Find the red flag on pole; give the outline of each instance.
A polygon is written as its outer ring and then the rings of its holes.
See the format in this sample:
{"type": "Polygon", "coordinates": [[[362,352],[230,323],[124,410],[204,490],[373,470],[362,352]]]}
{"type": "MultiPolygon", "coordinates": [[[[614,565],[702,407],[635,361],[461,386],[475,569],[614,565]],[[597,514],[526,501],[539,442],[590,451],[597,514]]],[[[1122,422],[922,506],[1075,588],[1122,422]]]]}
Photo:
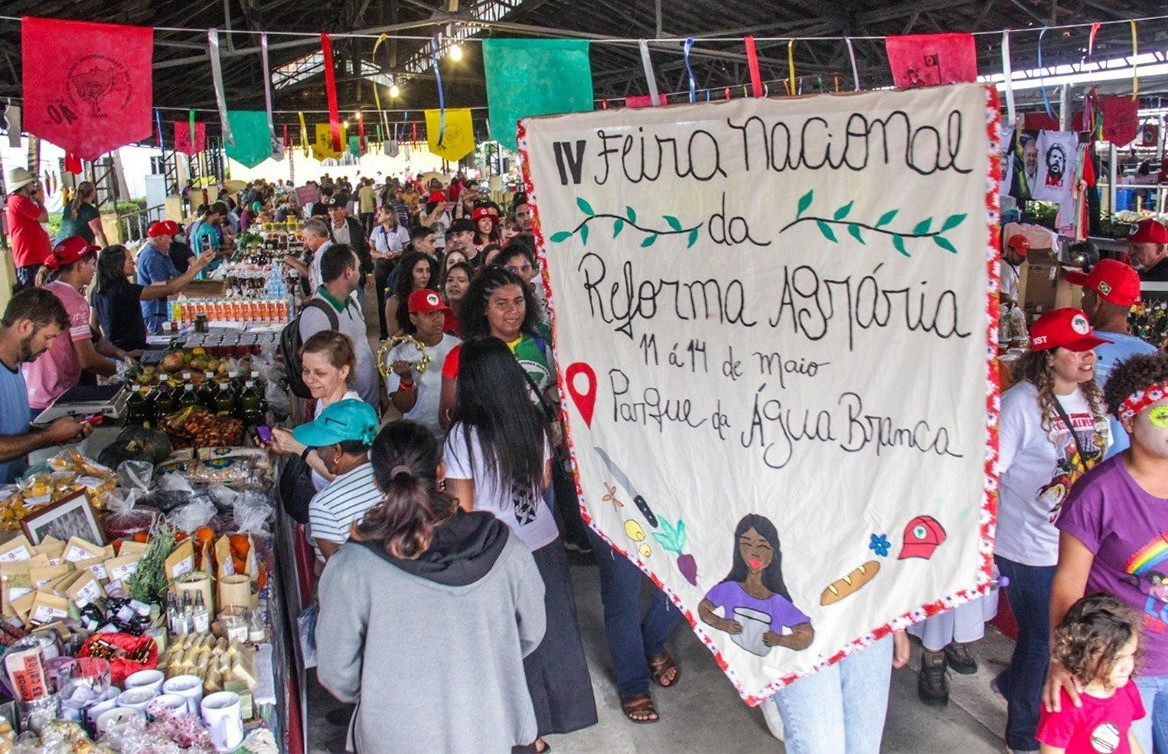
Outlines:
{"type": "Polygon", "coordinates": [[[321,33],[327,99],[333,151],[342,151],[342,146],[335,77],[335,73],[330,39],[328,34],[321,33]]]}
{"type": "Polygon", "coordinates": [[[194,141],[191,140],[192,131],[190,121],[174,121],[174,143],[176,152],[194,156],[205,149],[205,143],[206,123],[197,121],[194,125],[194,141]]]}
{"type": "Polygon", "coordinates": [[[899,88],[907,88],[971,82],[977,80],[977,64],[975,43],[972,34],[964,33],[944,33],[946,34],[886,36],[886,49],[895,85],[899,88]]]}
{"type": "Polygon", "coordinates": [[[22,21],[22,49],[24,116],[23,127],[28,131],[86,160],[92,160],[118,147],[152,137],[152,66],[153,28],[26,17],[22,21]]]}

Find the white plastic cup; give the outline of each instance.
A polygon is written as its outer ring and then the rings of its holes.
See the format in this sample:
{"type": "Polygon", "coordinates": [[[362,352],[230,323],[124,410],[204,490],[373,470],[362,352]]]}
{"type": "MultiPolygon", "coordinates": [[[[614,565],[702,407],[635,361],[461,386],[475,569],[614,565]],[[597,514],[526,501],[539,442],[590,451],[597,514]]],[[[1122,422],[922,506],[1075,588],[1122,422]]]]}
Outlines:
{"type": "Polygon", "coordinates": [[[132,689],[141,688],[148,688],[156,694],[161,694],[163,685],[165,680],[165,676],[161,671],[150,669],[136,672],[130,675],[126,678],[124,686],[127,691],[132,689]]]}
{"type": "Polygon", "coordinates": [[[159,695],[149,687],[139,687],[137,688],[130,688],[120,694],[117,699],[117,706],[120,708],[128,708],[144,713],[146,708],[150,702],[159,695]]]}
{"type": "Polygon", "coordinates": [[[241,710],[241,700],[238,694],[222,690],[206,696],[201,703],[202,717],[214,743],[219,750],[234,750],[243,741],[243,732],[241,710]]]}
{"type": "Polygon", "coordinates": [[[164,682],[162,689],[165,694],[174,694],[184,698],[187,705],[187,710],[190,714],[198,716],[200,712],[200,704],[203,698],[203,681],[197,676],[188,674],[171,677],[164,682]]]}

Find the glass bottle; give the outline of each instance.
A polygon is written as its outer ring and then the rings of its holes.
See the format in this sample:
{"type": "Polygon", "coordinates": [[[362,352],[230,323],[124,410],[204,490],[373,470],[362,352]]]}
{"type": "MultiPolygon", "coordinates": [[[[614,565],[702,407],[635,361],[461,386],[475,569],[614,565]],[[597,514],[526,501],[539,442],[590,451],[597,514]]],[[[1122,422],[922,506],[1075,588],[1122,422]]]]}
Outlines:
{"type": "Polygon", "coordinates": [[[262,409],[262,401],[258,389],[253,380],[248,380],[239,402],[239,408],[243,422],[248,427],[262,425],[264,421],[264,413],[262,409]]]}
{"type": "Polygon", "coordinates": [[[158,383],[154,388],[151,397],[155,422],[159,423],[165,417],[175,412],[177,408],[176,395],[169,382],[169,375],[162,372],[158,383]]]}
{"type": "Polygon", "coordinates": [[[214,378],[214,373],[207,370],[204,374],[204,379],[198,390],[199,404],[212,413],[216,413],[216,400],[218,392],[218,388],[214,378]]]}
{"type": "Polygon", "coordinates": [[[183,372],[183,379],[184,383],[182,392],[178,399],[178,406],[181,408],[197,405],[199,401],[195,388],[191,380],[191,372],[183,372]]]}
{"type": "Polygon", "coordinates": [[[129,425],[145,425],[148,421],[147,410],[145,394],[146,386],[139,386],[132,391],[127,400],[126,409],[126,423],[129,425]]]}
{"type": "Polygon", "coordinates": [[[215,413],[222,416],[231,416],[235,414],[236,410],[236,398],[231,388],[229,380],[223,380],[219,385],[218,391],[216,395],[215,413]]]}

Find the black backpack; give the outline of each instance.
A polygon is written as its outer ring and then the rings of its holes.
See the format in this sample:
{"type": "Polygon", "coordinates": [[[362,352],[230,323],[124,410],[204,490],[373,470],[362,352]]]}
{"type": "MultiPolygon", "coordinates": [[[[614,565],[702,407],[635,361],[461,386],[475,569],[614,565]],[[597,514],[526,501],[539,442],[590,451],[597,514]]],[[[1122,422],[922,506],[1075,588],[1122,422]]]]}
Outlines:
{"type": "Polygon", "coordinates": [[[305,310],[310,307],[319,309],[325,313],[328,318],[331,329],[337,330],[339,325],[338,314],[329,303],[319,298],[314,297],[305,302],[300,312],[281,330],[280,343],[280,352],[286,367],[289,386],[295,396],[304,399],[313,397],[301,376],[301,359],[300,354],[303,344],[300,332],[300,320],[305,310]]]}

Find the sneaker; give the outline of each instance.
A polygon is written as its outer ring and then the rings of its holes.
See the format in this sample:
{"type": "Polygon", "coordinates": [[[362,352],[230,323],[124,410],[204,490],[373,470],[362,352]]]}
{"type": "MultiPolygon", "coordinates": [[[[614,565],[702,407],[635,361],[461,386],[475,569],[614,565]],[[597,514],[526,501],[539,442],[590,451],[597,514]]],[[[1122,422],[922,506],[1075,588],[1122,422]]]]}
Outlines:
{"type": "Polygon", "coordinates": [[[921,702],[928,706],[939,707],[944,707],[948,705],[949,695],[947,676],[946,658],[944,652],[932,652],[925,650],[922,655],[921,669],[918,679],[918,696],[921,702]]]}
{"type": "Polygon", "coordinates": [[[771,734],[777,739],[781,741],[785,741],[785,727],[780,713],[773,697],[765,700],[759,705],[762,711],[766,725],[771,734]]]}
{"type": "Polygon", "coordinates": [[[978,664],[970,652],[968,643],[952,642],[945,648],[944,652],[948,667],[957,673],[964,675],[975,675],[978,670],[978,664]]]}

